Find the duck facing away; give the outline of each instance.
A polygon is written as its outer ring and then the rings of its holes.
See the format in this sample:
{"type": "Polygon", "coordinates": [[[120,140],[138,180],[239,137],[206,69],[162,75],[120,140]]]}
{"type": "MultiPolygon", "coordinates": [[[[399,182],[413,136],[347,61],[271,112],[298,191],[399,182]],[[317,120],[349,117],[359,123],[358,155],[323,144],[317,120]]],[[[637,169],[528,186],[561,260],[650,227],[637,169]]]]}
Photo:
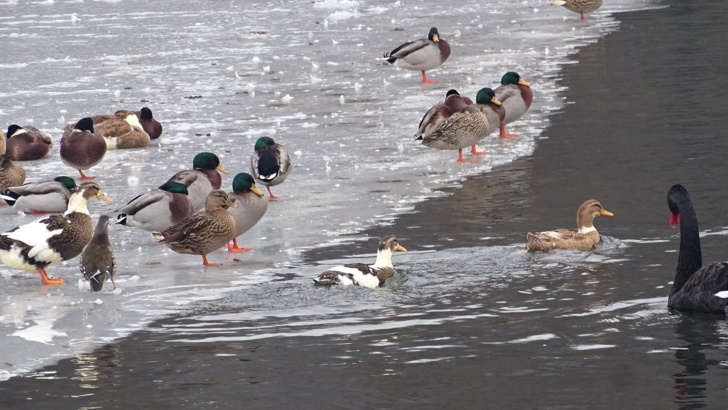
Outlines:
{"type": "Polygon", "coordinates": [[[427,111],[421,120],[415,137],[426,136],[430,135],[438,126],[453,114],[463,109],[466,106],[474,103],[470,98],[461,96],[457,90],[451,89],[446,94],[445,100],[436,104],[427,111]]]}
{"type": "Polygon", "coordinates": [[[124,110],[119,110],[112,116],[94,116],[94,130],[103,137],[107,145],[107,149],[119,149],[138,148],[147,146],[150,141],[150,137],[145,131],[136,113],[124,110]]]}
{"type": "Polygon", "coordinates": [[[194,214],[188,218],[166,229],[160,233],[154,233],[154,238],[163,243],[177,253],[198,255],[202,256],[204,266],[218,266],[219,264],[210,264],[206,258],[207,254],[223,247],[236,236],[236,223],[234,217],[226,210],[230,207],[237,207],[223,190],[214,190],[208,195],[205,205],[205,211],[194,214]]]}
{"type": "Polygon", "coordinates": [[[392,50],[384,55],[388,62],[399,68],[421,71],[423,83],[435,83],[436,80],[427,79],[425,71],[436,68],[443,64],[449,56],[451,51],[450,46],[448,42],[440,38],[437,28],[432,27],[428,33],[428,37],[405,43],[392,50]]]}
{"type": "Polygon", "coordinates": [[[235,176],[232,186],[234,191],[229,194],[235,199],[237,207],[228,209],[235,219],[236,225],[236,229],[235,238],[233,238],[232,243],[228,243],[228,251],[238,253],[249,251],[251,248],[240,248],[237,242],[237,238],[252,228],[265,214],[268,208],[268,201],[261,190],[257,188],[251,175],[246,173],[240,173],[235,176]]]}
{"type": "Polygon", "coordinates": [[[93,291],[101,291],[106,280],[110,280],[116,290],[114,279],[116,271],[116,265],[114,253],[109,238],[109,218],[106,214],[99,217],[92,239],[83,251],[81,258],[80,270],[85,279],[89,282],[93,291]]]}
{"type": "Polygon", "coordinates": [[[0,187],[8,187],[21,185],[25,182],[26,176],[26,172],[23,167],[14,163],[7,154],[3,155],[0,155],[0,187]]]}
{"type": "Polygon", "coordinates": [[[602,6],[603,0],[550,0],[551,4],[559,5],[573,12],[579,13],[582,21],[587,20],[584,15],[584,13],[590,13],[598,9],[602,6]]]}
{"type": "Polygon", "coordinates": [[[50,180],[27,183],[19,186],[9,187],[0,193],[0,198],[4,200],[7,204],[22,212],[34,214],[47,213],[59,213],[64,212],[67,208],[72,189],[76,187],[75,179],[65,176],[60,176],[50,180]]]}
{"type": "Polygon", "coordinates": [[[14,124],[8,127],[6,147],[6,153],[13,161],[27,161],[45,158],[51,151],[53,144],[51,137],[34,127],[30,126],[21,127],[14,124]]]}
{"type": "Polygon", "coordinates": [[[283,183],[292,169],[292,160],[290,155],[283,146],[277,143],[270,137],[264,136],[257,140],[254,147],[254,152],[251,157],[251,168],[253,177],[266,187],[269,193],[269,199],[274,200],[280,197],[272,195],[270,187],[283,183]]]}
{"type": "Polygon", "coordinates": [[[94,230],[93,223],[87,207],[87,202],[96,199],[111,202],[111,199],[104,194],[96,183],[88,182],[82,184],[73,190],[65,213],[49,215],[13,229],[0,235],[0,261],[11,268],[31,272],[39,272],[43,285],[55,285],[64,283],[62,278],[49,278],[45,270],[48,267],[73,258],[79,255],[92,238],[94,230]]]}
{"type": "Polygon", "coordinates": [[[529,83],[522,79],[518,73],[512,72],[508,72],[501,78],[501,85],[495,91],[495,95],[502,104],[505,111],[505,117],[500,125],[500,137],[505,138],[514,138],[515,134],[507,134],[505,130],[505,125],[517,120],[523,116],[530,107],[533,99],[533,93],[529,83]]]}
{"type": "Polygon", "coordinates": [[[131,200],[127,205],[117,210],[116,224],[131,226],[154,232],[159,232],[189,217],[194,211],[192,203],[189,198],[187,188],[182,184],[175,182],[167,182],[158,188],[140,195],[131,200]]]}
{"type": "Polygon", "coordinates": [[[214,189],[220,189],[222,184],[222,178],[219,172],[227,174],[227,172],[222,166],[219,159],[215,154],[208,152],[201,152],[196,155],[193,160],[193,169],[180,171],[171,177],[167,182],[176,182],[184,185],[187,189],[189,198],[195,211],[201,210],[205,205],[209,193],[214,189]]]}
{"type": "Polygon", "coordinates": [[[488,121],[485,115],[475,106],[469,105],[464,108],[460,111],[452,115],[428,136],[420,136],[417,139],[422,141],[422,145],[442,150],[453,150],[457,149],[459,153],[458,162],[474,162],[474,160],[464,160],[462,154],[462,148],[471,147],[471,153],[475,155],[481,155],[486,153],[476,150],[475,144],[487,135],[488,125],[488,121]]]}
{"type": "Polygon", "coordinates": [[[728,296],[728,262],[719,262],[703,266],[697,218],[689,193],[682,185],[677,184],[669,189],[667,199],[670,215],[670,225],[674,227],[680,225],[680,244],[676,274],[668,299],[668,308],[684,312],[725,313],[726,304],[728,296]]]}
{"type": "Polygon", "coordinates": [[[95,177],[86,175],[82,172],[100,163],[103,159],[107,150],[107,146],[103,137],[94,132],[93,121],[89,116],[80,120],[73,126],[67,126],[60,143],[60,156],[63,163],[79,171],[82,180],[88,180],[95,177]]]}
{"type": "Polygon", "coordinates": [[[371,265],[360,263],[348,264],[335,267],[320,274],[317,278],[313,279],[315,285],[325,286],[336,285],[352,285],[368,287],[373,289],[384,285],[387,279],[393,276],[395,272],[392,262],[392,258],[393,252],[406,252],[405,248],[401,246],[393,235],[389,235],[384,237],[380,240],[375,263],[371,265]]]}
{"type": "Polygon", "coordinates": [[[555,249],[570,249],[584,251],[589,251],[600,241],[600,237],[593,225],[594,218],[598,216],[612,216],[614,214],[604,209],[600,203],[596,200],[591,199],[583,203],[579,208],[577,212],[577,223],[578,231],[563,229],[534,233],[529,232],[527,235],[527,251],[549,251],[555,249]]]}

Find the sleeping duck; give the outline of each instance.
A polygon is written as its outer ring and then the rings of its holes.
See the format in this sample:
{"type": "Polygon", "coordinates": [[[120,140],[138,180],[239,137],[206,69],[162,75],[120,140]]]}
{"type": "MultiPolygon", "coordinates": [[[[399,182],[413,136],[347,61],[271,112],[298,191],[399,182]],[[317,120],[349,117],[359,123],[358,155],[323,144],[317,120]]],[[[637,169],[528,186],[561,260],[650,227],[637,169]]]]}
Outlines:
{"type": "Polygon", "coordinates": [[[224,246],[235,237],[236,229],[236,223],[234,218],[226,209],[238,206],[231,201],[227,193],[221,190],[212,190],[207,198],[204,211],[196,213],[184,220],[166,229],[160,233],[154,233],[153,237],[177,253],[198,255],[202,256],[204,266],[219,266],[208,262],[206,255],[224,246]]]}
{"type": "Polygon", "coordinates": [[[418,130],[414,137],[430,135],[437,127],[454,113],[459,111],[466,106],[474,103],[470,98],[461,96],[457,90],[451,89],[446,94],[445,100],[436,104],[428,110],[420,121],[418,130]]]}
{"type": "Polygon", "coordinates": [[[600,237],[593,225],[594,218],[598,216],[613,216],[613,213],[606,211],[598,201],[592,199],[585,202],[580,206],[577,212],[577,223],[578,231],[574,231],[566,229],[557,229],[559,230],[527,234],[527,250],[532,251],[549,251],[555,249],[571,249],[585,251],[589,251],[600,241],[600,237]]]}
{"type": "Polygon", "coordinates": [[[157,139],[162,135],[163,129],[162,125],[154,118],[151,110],[147,107],[143,107],[140,112],[136,113],[139,118],[139,121],[142,126],[144,130],[149,136],[152,140],[157,139]]]}
{"type": "Polygon", "coordinates": [[[194,211],[198,211],[204,207],[208,194],[214,189],[220,189],[222,182],[222,178],[219,172],[228,173],[220,164],[220,160],[215,154],[207,152],[201,152],[196,155],[193,160],[193,169],[184,170],[178,172],[170,178],[167,182],[176,182],[185,186],[194,211]]]}
{"type": "Polygon", "coordinates": [[[491,88],[483,88],[476,94],[476,106],[486,117],[488,121],[488,128],[485,135],[489,135],[498,129],[506,114],[501,102],[496,98],[495,93],[491,88]]]}
{"type": "Polygon", "coordinates": [[[22,212],[34,214],[39,213],[60,213],[66,210],[72,189],[76,187],[75,179],[65,176],[59,176],[54,179],[28,183],[18,186],[9,187],[0,194],[0,198],[4,200],[7,204],[22,212]]]}
{"type": "Polygon", "coordinates": [[[360,263],[348,264],[335,267],[320,274],[314,281],[315,285],[327,286],[332,285],[354,285],[367,287],[373,289],[384,285],[386,280],[394,275],[395,271],[392,262],[392,258],[393,252],[406,252],[405,248],[401,246],[393,235],[389,235],[384,237],[380,240],[375,263],[371,265],[360,263]]]}
{"type": "Polygon", "coordinates": [[[90,284],[93,291],[101,291],[106,280],[110,280],[116,289],[114,278],[116,271],[116,265],[114,253],[109,240],[109,218],[106,214],[99,217],[92,239],[83,251],[81,258],[80,269],[83,276],[90,284]]]}
{"type": "Polygon", "coordinates": [[[34,127],[30,126],[21,127],[14,124],[8,127],[6,147],[6,153],[13,161],[25,161],[36,160],[44,158],[49,154],[53,145],[51,137],[34,127]]]}
{"type": "Polygon", "coordinates": [[[602,4],[602,0],[550,0],[550,4],[560,5],[573,12],[580,13],[581,19],[583,21],[587,20],[584,15],[584,13],[590,13],[600,8],[602,4]]]}
{"type": "Polygon", "coordinates": [[[452,115],[428,136],[420,136],[417,139],[422,141],[422,145],[442,150],[452,150],[457,149],[459,152],[458,162],[474,162],[474,160],[464,160],[462,156],[462,148],[471,147],[471,153],[475,155],[481,155],[485,153],[476,150],[475,144],[486,137],[489,125],[486,117],[475,105],[468,105],[460,111],[452,115]]]}
{"type": "Polygon", "coordinates": [[[80,120],[73,126],[67,126],[60,143],[60,156],[63,163],[79,171],[82,180],[88,180],[95,177],[85,175],[82,170],[87,170],[101,162],[106,154],[107,146],[104,138],[94,132],[93,121],[89,116],[80,120]]]}
{"type": "Polygon", "coordinates": [[[169,181],[158,188],[140,195],[133,199],[125,206],[117,210],[119,213],[116,219],[116,224],[131,226],[154,232],[159,232],[189,217],[194,211],[192,203],[189,198],[187,187],[177,182],[169,181]]]}
{"type": "Polygon", "coordinates": [[[519,74],[512,72],[508,72],[501,78],[501,86],[495,89],[495,94],[505,110],[505,117],[500,125],[500,137],[505,138],[514,138],[515,135],[506,133],[505,129],[505,125],[517,120],[524,115],[531,105],[533,98],[533,93],[529,83],[522,79],[519,74]]]}
{"type": "Polygon", "coordinates": [[[137,116],[134,112],[123,110],[119,110],[112,116],[98,116],[92,117],[94,121],[94,130],[104,138],[108,149],[117,149],[138,148],[147,146],[150,141],[150,137],[144,130],[137,116]]]}
{"type": "Polygon", "coordinates": [[[49,278],[45,270],[48,267],[73,258],[79,255],[92,238],[94,229],[92,220],[87,207],[87,201],[98,199],[111,202],[96,183],[86,182],[74,189],[69,200],[68,206],[64,214],[55,214],[43,217],[32,222],[15,228],[0,235],[0,261],[11,268],[33,272],[37,271],[40,275],[42,284],[49,285],[63,284],[63,278],[49,278]]]}
{"type": "Polygon", "coordinates": [[[292,169],[292,162],[291,157],[282,145],[278,144],[270,137],[265,136],[260,138],[256,141],[251,159],[251,164],[252,174],[254,178],[266,187],[269,193],[269,199],[274,200],[280,197],[272,195],[270,187],[283,183],[292,169]]]}
{"type": "Polygon", "coordinates": [[[429,32],[428,37],[405,43],[392,50],[384,55],[388,62],[399,68],[421,71],[423,83],[435,83],[436,80],[427,79],[425,71],[439,67],[449,57],[451,50],[448,42],[439,38],[438,28],[432,27],[429,32]]]}
{"type": "Polygon", "coordinates": [[[6,155],[0,155],[0,188],[22,185],[25,181],[26,177],[26,172],[24,168],[16,164],[6,155]]]}
{"type": "Polygon", "coordinates": [[[247,173],[238,173],[233,180],[233,191],[229,195],[236,200],[237,207],[228,209],[235,219],[236,223],[236,229],[235,238],[233,238],[232,243],[228,243],[228,251],[237,253],[249,251],[251,248],[242,248],[238,247],[237,238],[252,228],[264,215],[268,208],[268,201],[261,190],[256,187],[253,177],[247,173]]]}

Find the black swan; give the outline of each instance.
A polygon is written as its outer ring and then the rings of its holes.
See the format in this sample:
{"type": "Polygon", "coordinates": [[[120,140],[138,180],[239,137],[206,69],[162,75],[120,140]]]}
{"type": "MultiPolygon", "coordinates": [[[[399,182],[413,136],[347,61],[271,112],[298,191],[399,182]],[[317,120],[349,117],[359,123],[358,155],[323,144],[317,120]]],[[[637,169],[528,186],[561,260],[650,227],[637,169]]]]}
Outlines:
{"type": "Polygon", "coordinates": [[[697,220],[693,205],[688,192],[682,185],[676,184],[668,192],[668,204],[671,214],[670,223],[673,227],[680,223],[680,245],[676,275],[668,300],[668,307],[677,311],[690,312],[725,313],[725,308],[728,301],[723,297],[728,297],[728,264],[728,262],[718,262],[702,267],[702,257],[697,220]],[[715,295],[720,292],[720,297],[715,295]]]}

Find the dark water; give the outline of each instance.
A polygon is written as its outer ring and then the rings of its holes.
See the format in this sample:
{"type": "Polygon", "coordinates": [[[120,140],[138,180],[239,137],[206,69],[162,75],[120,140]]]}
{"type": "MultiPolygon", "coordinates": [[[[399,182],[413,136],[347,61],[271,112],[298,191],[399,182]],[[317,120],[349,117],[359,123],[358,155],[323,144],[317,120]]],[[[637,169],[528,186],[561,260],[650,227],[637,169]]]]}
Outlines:
{"type": "Polygon", "coordinates": [[[725,67],[728,3],[717,1],[669,2],[668,9],[622,14],[620,31],[578,52],[578,65],[566,66],[562,80],[569,105],[557,115],[532,156],[471,179],[445,197],[426,202],[388,226],[371,230],[374,237],[393,231],[412,252],[394,259],[409,279],[394,289],[376,292],[359,289],[309,291],[307,278],[318,260],[371,252],[372,242],[309,253],[311,265],[294,269],[277,282],[241,292],[221,302],[200,306],[188,316],[162,320],[120,341],[29,375],[0,383],[0,408],[174,408],[345,408],[724,408],[728,395],[728,326],[720,317],[673,315],[666,311],[666,298],[677,258],[678,232],[669,228],[665,195],[672,183],[682,183],[691,191],[702,230],[705,262],[726,258],[725,188],[727,131],[725,67]],[[596,226],[607,238],[595,253],[526,254],[522,250],[525,232],[573,225],[576,206],[594,196],[616,217],[597,219],[596,226]],[[297,299],[305,285],[307,304],[297,299]]]}

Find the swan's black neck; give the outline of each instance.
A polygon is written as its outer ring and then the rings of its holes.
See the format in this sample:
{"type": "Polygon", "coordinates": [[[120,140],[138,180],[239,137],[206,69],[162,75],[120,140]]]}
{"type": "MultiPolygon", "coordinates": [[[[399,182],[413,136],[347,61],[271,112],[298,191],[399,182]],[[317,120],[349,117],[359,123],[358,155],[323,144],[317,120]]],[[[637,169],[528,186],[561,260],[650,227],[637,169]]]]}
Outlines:
{"type": "Polygon", "coordinates": [[[677,293],[694,273],[702,267],[702,256],[697,219],[691,200],[688,196],[679,196],[676,200],[679,208],[680,230],[681,240],[676,274],[670,295],[677,293]]]}

